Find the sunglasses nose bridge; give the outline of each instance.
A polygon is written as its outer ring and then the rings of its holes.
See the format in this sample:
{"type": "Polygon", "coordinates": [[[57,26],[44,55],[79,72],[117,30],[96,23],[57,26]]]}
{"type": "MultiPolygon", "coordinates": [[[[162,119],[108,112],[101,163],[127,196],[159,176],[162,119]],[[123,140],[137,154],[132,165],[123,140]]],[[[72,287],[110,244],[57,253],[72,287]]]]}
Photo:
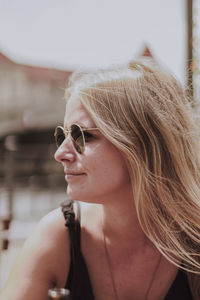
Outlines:
{"type": "Polygon", "coordinates": [[[62,127],[58,127],[57,134],[54,135],[57,136],[57,145],[60,149],[60,147],[64,147],[68,141],[69,139],[71,143],[71,144],[76,151],[81,154],[83,153],[85,145],[85,141],[84,134],[80,126],[76,124],[73,124],[69,130],[62,127]],[[59,133],[58,129],[59,131],[60,129],[60,135],[59,133]],[[60,137],[60,142],[59,139],[59,135],[60,137]]]}
{"type": "Polygon", "coordinates": [[[70,143],[71,146],[73,146],[73,139],[71,135],[71,131],[69,130],[67,130],[63,132],[64,136],[64,138],[63,143],[59,146],[62,146],[64,143],[64,145],[70,143]]]}

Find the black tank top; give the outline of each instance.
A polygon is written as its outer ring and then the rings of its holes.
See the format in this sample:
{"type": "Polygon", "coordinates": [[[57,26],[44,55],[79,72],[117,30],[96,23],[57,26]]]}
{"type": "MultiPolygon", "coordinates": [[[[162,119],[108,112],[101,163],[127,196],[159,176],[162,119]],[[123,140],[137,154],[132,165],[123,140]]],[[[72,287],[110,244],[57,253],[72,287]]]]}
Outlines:
{"type": "MultiPolygon", "coordinates": [[[[89,276],[86,264],[83,256],[81,252],[81,242],[80,211],[80,206],[78,202],[77,203],[78,210],[76,218],[74,213],[73,206],[73,201],[70,200],[65,202],[61,205],[63,214],[66,221],[65,226],[69,228],[70,248],[70,256],[71,260],[69,273],[65,287],[71,291],[72,296],[72,300],[95,300],[89,276]]],[[[190,290],[186,274],[183,270],[179,270],[176,277],[167,294],[163,300],[193,300],[190,290]]]]}

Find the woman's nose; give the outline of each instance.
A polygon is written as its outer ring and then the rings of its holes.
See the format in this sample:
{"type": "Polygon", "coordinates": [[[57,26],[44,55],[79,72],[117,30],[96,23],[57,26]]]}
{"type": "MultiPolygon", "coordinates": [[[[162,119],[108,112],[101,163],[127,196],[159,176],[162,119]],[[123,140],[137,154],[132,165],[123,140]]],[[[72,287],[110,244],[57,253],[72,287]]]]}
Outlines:
{"type": "Polygon", "coordinates": [[[75,154],[72,142],[70,138],[66,138],[60,146],[55,153],[54,157],[56,161],[61,162],[67,161],[72,162],[75,160],[75,154]]]}

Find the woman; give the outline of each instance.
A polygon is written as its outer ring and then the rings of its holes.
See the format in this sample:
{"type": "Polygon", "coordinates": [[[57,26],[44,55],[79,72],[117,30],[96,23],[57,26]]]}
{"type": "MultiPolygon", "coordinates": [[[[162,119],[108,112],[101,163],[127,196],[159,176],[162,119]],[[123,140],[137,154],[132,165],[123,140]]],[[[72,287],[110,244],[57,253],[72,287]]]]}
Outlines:
{"type": "Polygon", "coordinates": [[[66,93],[67,104],[63,127],[57,127],[55,135],[58,148],[55,157],[64,167],[65,178],[68,184],[67,192],[71,199],[90,203],[92,208],[82,212],[80,222],[80,209],[77,201],[62,204],[62,213],[59,208],[44,217],[33,234],[26,242],[11,274],[7,284],[2,293],[1,300],[45,300],[48,288],[56,286],[70,288],[74,300],[88,299],[107,300],[118,299],[123,300],[200,299],[200,285],[199,281],[200,267],[199,251],[200,239],[200,179],[199,156],[199,137],[190,105],[181,87],[173,77],[160,69],[152,63],[146,62],[133,62],[130,66],[108,70],[101,70],[88,74],[78,73],[72,77],[66,93]]]}

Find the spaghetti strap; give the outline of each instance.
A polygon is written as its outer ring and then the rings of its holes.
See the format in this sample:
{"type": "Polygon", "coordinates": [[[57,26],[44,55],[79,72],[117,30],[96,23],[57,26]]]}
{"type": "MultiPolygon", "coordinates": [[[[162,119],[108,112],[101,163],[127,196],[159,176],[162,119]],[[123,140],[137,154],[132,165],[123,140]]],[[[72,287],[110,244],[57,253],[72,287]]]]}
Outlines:
{"type": "Polygon", "coordinates": [[[61,203],[62,210],[66,223],[65,221],[65,226],[67,227],[71,227],[75,225],[75,214],[73,209],[73,205],[74,201],[70,199],[67,200],[61,203]]]}
{"type": "Polygon", "coordinates": [[[70,199],[61,204],[63,215],[64,213],[65,221],[65,226],[69,228],[69,233],[71,245],[71,254],[73,255],[73,259],[76,259],[80,253],[81,245],[81,232],[80,225],[81,217],[80,210],[80,206],[79,202],[74,201],[70,199]],[[74,210],[74,205],[78,206],[77,207],[77,216],[75,215],[74,210]]]}
{"type": "Polygon", "coordinates": [[[72,300],[94,300],[94,297],[90,280],[86,264],[83,256],[81,250],[81,225],[80,227],[81,219],[81,215],[80,204],[76,201],[68,200],[61,204],[62,210],[65,220],[65,226],[69,228],[70,251],[70,268],[69,273],[65,287],[65,288],[70,289],[72,296],[72,300]],[[76,214],[74,212],[74,204],[77,207],[76,214]]]}

